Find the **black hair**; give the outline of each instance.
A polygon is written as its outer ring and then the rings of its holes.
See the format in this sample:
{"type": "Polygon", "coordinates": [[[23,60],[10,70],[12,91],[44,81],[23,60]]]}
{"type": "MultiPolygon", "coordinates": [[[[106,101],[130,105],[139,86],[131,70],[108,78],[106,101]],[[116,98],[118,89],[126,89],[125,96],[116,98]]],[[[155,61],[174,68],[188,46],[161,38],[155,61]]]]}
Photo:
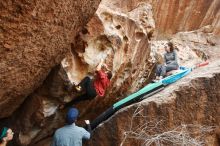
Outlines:
{"type": "Polygon", "coordinates": [[[167,44],[170,48],[170,52],[173,52],[174,50],[174,46],[172,42],[168,42],[168,44],[167,44]]]}

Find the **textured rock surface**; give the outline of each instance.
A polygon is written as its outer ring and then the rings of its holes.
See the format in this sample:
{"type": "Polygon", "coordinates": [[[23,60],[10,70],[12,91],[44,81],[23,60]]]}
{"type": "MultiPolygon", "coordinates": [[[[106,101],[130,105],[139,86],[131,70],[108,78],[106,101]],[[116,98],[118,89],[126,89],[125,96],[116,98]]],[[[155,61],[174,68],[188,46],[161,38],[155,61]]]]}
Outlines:
{"type": "MultiPolygon", "coordinates": [[[[112,80],[110,89],[104,99],[96,99],[92,101],[85,102],[74,105],[80,109],[81,113],[80,119],[93,119],[113,103],[123,97],[135,91],[144,85],[153,73],[155,57],[158,55],[162,55],[164,46],[167,40],[161,41],[155,40],[149,41],[155,29],[155,25],[151,5],[144,3],[134,5],[135,3],[129,3],[134,8],[128,10],[122,7],[114,7],[115,5],[120,6],[127,6],[123,3],[119,5],[113,2],[107,3],[107,1],[103,1],[98,9],[97,14],[88,24],[84,31],[77,35],[75,40],[78,40],[72,47],[72,51],[66,59],[62,63],[66,71],[69,78],[72,83],[78,83],[87,73],[91,74],[101,58],[105,58],[106,63],[108,64],[113,71],[114,75],[112,80]]],[[[219,45],[219,38],[213,34],[206,31],[207,27],[203,27],[199,30],[188,33],[179,33],[172,37],[171,38],[172,40],[178,48],[179,61],[184,65],[191,67],[192,65],[208,58],[211,59],[211,56],[216,53],[219,45]],[[210,52],[207,50],[213,50],[210,52]]],[[[128,109],[124,114],[131,113],[117,121],[122,124],[116,124],[116,121],[110,121],[115,124],[104,125],[97,129],[96,134],[92,140],[91,145],[119,145],[123,137],[123,131],[120,130],[127,121],[126,117],[130,115],[133,111],[128,109]],[[98,139],[102,139],[99,144],[98,139]],[[102,138],[103,134],[105,138],[102,138]],[[110,143],[114,141],[116,143],[110,143]]],[[[165,120],[165,126],[169,128],[173,128],[179,124],[174,119],[173,124],[165,120]],[[168,123],[172,125],[166,125],[168,123]]],[[[140,142],[135,141],[128,141],[128,145],[133,145],[140,142]]],[[[44,143],[49,143],[46,139],[42,142],[44,143]]],[[[151,115],[155,117],[160,117],[156,114],[151,115]]],[[[185,104],[181,102],[180,106],[184,106],[185,104]]],[[[148,108],[146,104],[143,108],[148,108]]],[[[212,141],[216,140],[212,136],[212,141]]],[[[161,113],[164,117],[168,116],[161,113]]],[[[201,121],[197,121],[199,125],[201,121]]],[[[38,145],[43,145],[40,142],[38,145]]],[[[165,105],[164,108],[168,108],[165,105]]]]}
{"type": "MultiPolygon", "coordinates": [[[[153,1],[153,12],[156,24],[156,32],[157,36],[161,36],[187,30],[197,30],[192,32],[179,33],[173,36],[170,36],[171,39],[179,49],[178,53],[181,64],[191,67],[194,64],[199,62],[199,61],[208,59],[213,62],[210,67],[199,69],[193,73],[192,77],[188,77],[166,89],[158,95],[155,96],[138,104],[129,107],[122,110],[95,130],[94,138],[89,143],[89,145],[101,145],[105,146],[118,145],[123,141],[124,136],[124,132],[129,131],[130,120],[136,108],[141,105],[144,110],[143,115],[150,117],[146,119],[137,119],[134,123],[134,127],[146,121],[154,121],[158,122],[163,119],[165,122],[159,133],[166,130],[175,128],[181,124],[198,124],[208,126],[217,126],[217,131],[219,128],[219,93],[218,89],[219,77],[219,61],[215,61],[219,59],[219,50],[220,40],[218,36],[220,28],[219,25],[219,1],[209,1],[209,3],[202,1],[153,1]],[[177,15],[173,11],[172,7],[181,9],[177,12],[184,12],[183,16],[178,17],[176,21],[171,21],[177,15]],[[195,15],[194,11],[201,11],[203,15],[195,15]],[[198,18],[198,21],[191,21],[195,18],[198,18]],[[181,4],[179,8],[176,3],[181,4]]],[[[139,1],[103,1],[102,4],[109,8],[118,12],[119,14],[124,15],[132,11],[137,7],[140,6],[139,1]]],[[[207,145],[213,145],[217,146],[218,140],[216,133],[213,131],[209,135],[204,138],[207,145]]],[[[156,50],[155,52],[160,54],[160,51],[166,41],[159,41],[155,40],[150,42],[152,51],[156,50]]],[[[126,138],[124,145],[141,145],[141,140],[137,140],[134,138],[126,138]]],[[[95,110],[90,112],[95,112],[95,110]]]]}
{"type": "Polygon", "coordinates": [[[122,97],[131,93],[142,87],[143,83],[146,83],[150,75],[154,65],[151,59],[150,52],[149,41],[151,34],[154,30],[155,26],[151,6],[147,4],[140,5],[128,13],[119,13],[101,4],[97,11],[97,15],[87,24],[86,31],[81,32],[78,37],[82,39],[73,46],[72,54],[63,61],[63,65],[71,81],[77,84],[88,73],[92,75],[96,66],[100,61],[103,58],[113,72],[113,78],[111,81],[111,85],[104,99],[96,99],[87,103],[89,105],[85,108],[83,108],[85,103],[79,104],[79,108],[82,109],[82,118],[87,118],[92,119],[113,103],[122,97]],[[147,21],[146,17],[148,17],[151,21],[147,21]]]}
{"type": "MultiPolygon", "coordinates": [[[[100,125],[95,130],[93,137],[88,144],[92,146],[100,146],[123,145],[129,146],[136,145],[142,145],[148,137],[150,140],[150,135],[156,139],[156,135],[173,130],[183,124],[190,125],[195,127],[199,125],[202,126],[214,126],[213,130],[204,134],[201,129],[190,129],[192,136],[204,135],[200,137],[206,146],[218,146],[220,137],[219,138],[220,122],[220,96],[219,86],[220,82],[220,63],[219,59],[220,55],[219,45],[220,47],[219,37],[216,37],[211,34],[206,34],[199,31],[180,33],[174,35],[172,41],[176,43],[179,49],[177,52],[181,56],[179,56],[183,64],[190,67],[200,59],[193,55],[192,49],[193,50],[203,59],[208,58],[210,62],[208,66],[196,69],[189,75],[174,84],[167,87],[161,92],[146,99],[141,102],[122,109],[109,119],[100,125]],[[211,38],[215,45],[211,45],[208,40],[211,38]],[[181,54],[185,47],[185,55],[181,54]],[[190,53],[187,52],[191,49],[190,53]]],[[[162,41],[156,41],[158,42],[153,42],[152,47],[159,52],[161,47],[166,42],[162,41]]],[[[176,143],[170,143],[167,145],[176,145],[176,143]]],[[[155,142],[152,137],[151,141],[155,142]]]]}
{"type": "Polygon", "coordinates": [[[199,0],[195,1],[191,0],[157,0],[159,1],[153,0],[129,0],[125,1],[115,0],[114,1],[104,0],[103,2],[106,6],[114,9],[119,12],[128,12],[136,8],[140,3],[144,3],[147,2],[151,4],[152,4],[156,26],[156,32],[159,36],[163,36],[165,34],[173,34],[182,31],[189,31],[198,29],[204,26],[211,25],[210,29],[206,29],[206,31],[214,32],[216,34],[220,35],[220,1],[218,0],[212,0],[208,1],[204,0],[199,0]]]}
{"type": "Polygon", "coordinates": [[[27,98],[20,108],[16,111],[12,118],[13,123],[12,126],[14,130],[18,132],[18,136],[16,139],[20,145],[32,145],[37,142],[44,138],[52,135],[54,129],[61,126],[65,122],[63,114],[59,112],[56,112],[58,107],[58,103],[62,100],[61,97],[65,97],[67,94],[65,83],[65,76],[60,76],[61,73],[65,74],[60,66],[56,66],[56,67],[52,69],[48,76],[48,78],[44,81],[43,85],[27,98]]]}
{"type": "MultiPolygon", "coordinates": [[[[72,82],[77,83],[89,72],[93,72],[95,67],[101,58],[105,58],[107,63],[113,71],[114,75],[112,80],[110,89],[104,99],[100,101],[98,100],[89,102],[88,110],[83,108],[82,117],[93,119],[95,117],[102,111],[121,98],[135,91],[147,83],[149,79],[153,74],[154,64],[157,59],[155,56],[163,54],[165,44],[168,40],[161,41],[155,40],[155,37],[152,38],[152,34],[155,30],[154,15],[154,11],[155,7],[150,5],[152,3],[143,2],[139,3],[135,1],[124,2],[114,1],[109,2],[104,0],[100,5],[96,15],[89,23],[86,28],[88,32],[82,33],[78,36],[81,42],[77,43],[72,52],[73,59],[69,58],[65,60],[73,60],[69,63],[66,61],[66,70],[72,82]]],[[[170,39],[172,40],[179,49],[178,52],[179,60],[182,65],[190,66],[208,58],[208,56],[204,54],[204,50],[200,48],[208,49],[213,46],[212,41],[215,45],[219,43],[219,38],[212,34],[205,31],[207,27],[202,27],[197,31],[190,33],[186,33],[183,35],[180,33],[170,39]],[[188,36],[191,40],[187,40],[188,36]]],[[[78,106],[83,107],[83,104],[78,106]]]]}
{"type": "Polygon", "coordinates": [[[10,1],[1,1],[0,4],[1,9],[0,10],[0,81],[1,85],[0,90],[0,109],[1,111],[0,118],[9,116],[16,109],[17,109],[24,100],[26,96],[33,92],[41,84],[48,74],[50,70],[55,64],[59,64],[67,50],[70,49],[70,43],[74,42],[74,37],[79,30],[89,21],[89,19],[94,13],[100,1],[90,1],[86,0],[76,1],[57,1],[51,0],[41,1],[15,0],[17,1],[8,0],[10,1]]]}
{"type": "MultiPolygon", "coordinates": [[[[220,96],[219,86],[220,82],[219,77],[220,77],[219,68],[220,62],[217,64],[212,64],[208,67],[201,68],[192,72],[190,76],[188,76],[175,84],[168,87],[161,92],[141,102],[125,108],[116,113],[113,117],[108,120],[98,127],[95,131],[92,139],[89,143],[89,145],[93,146],[103,146],[120,145],[123,141],[125,137],[127,137],[125,140],[123,145],[129,146],[136,145],[141,145],[144,141],[144,139],[137,141],[138,137],[131,137],[133,134],[129,135],[129,132],[144,132],[149,133],[153,131],[146,131],[150,127],[146,127],[145,126],[146,130],[140,127],[151,121],[152,123],[146,126],[154,126],[159,122],[163,121],[163,125],[158,125],[153,132],[153,134],[159,134],[168,131],[177,127],[182,124],[202,125],[211,126],[217,126],[218,130],[220,127],[220,119],[219,115],[220,109],[219,94],[220,96]],[[125,135],[126,131],[128,135],[125,135]],[[131,125],[131,120],[132,122],[132,128],[131,125]]],[[[211,146],[218,146],[216,133],[213,131],[207,134],[210,135],[204,138],[206,145],[211,146]]],[[[174,143],[169,145],[175,145],[174,143]]],[[[144,137],[144,133],[142,136],[144,137]]]]}
{"type": "MultiPolygon", "coordinates": [[[[84,28],[80,29],[87,22],[97,6],[99,2],[81,1],[64,1],[57,2],[51,1],[31,3],[25,2],[7,3],[1,6],[8,6],[8,9],[1,9],[2,12],[0,16],[8,15],[1,17],[0,25],[2,46],[0,58],[1,72],[0,80],[3,86],[0,87],[0,109],[11,109],[2,111],[0,117],[8,116],[19,106],[12,116],[8,119],[1,120],[1,125],[8,123],[16,132],[16,140],[20,145],[49,146],[53,132],[64,124],[64,116],[65,110],[57,110],[59,103],[72,99],[67,86],[71,83],[77,83],[88,74],[92,75],[96,66],[102,58],[113,71],[113,79],[105,98],[82,102],[74,106],[78,107],[81,113],[77,124],[81,124],[84,119],[93,119],[115,102],[142,87],[154,76],[155,61],[159,60],[164,50],[164,45],[168,41],[167,36],[178,47],[177,51],[181,64],[190,67],[194,64],[207,59],[213,62],[209,67],[202,68],[192,73],[192,77],[188,77],[169,87],[162,92],[142,102],[126,108],[120,111],[96,130],[90,145],[101,145],[105,146],[120,145],[124,137],[124,132],[129,131],[130,119],[138,106],[145,111],[141,114],[149,117],[146,119],[137,119],[134,126],[152,120],[156,121],[164,120],[163,126],[170,130],[183,123],[188,124],[215,125],[219,126],[219,111],[219,93],[217,89],[219,82],[219,61],[215,61],[220,57],[219,48],[220,44],[219,33],[219,0],[213,0],[208,2],[204,0],[195,1],[179,0],[172,1],[134,0],[123,1],[115,0],[103,0],[95,15],[84,28]],[[24,13],[14,13],[13,8],[18,5],[18,10],[24,13]],[[66,55],[60,66],[52,67],[59,63],[64,55],[66,55]],[[52,10],[45,10],[43,6],[48,7],[52,10]],[[194,30],[189,32],[180,32],[186,30],[194,30]],[[22,105],[21,104],[26,96],[28,96],[22,105]],[[216,89],[214,93],[208,91],[216,89]],[[163,41],[158,39],[166,37],[163,41]],[[11,20],[18,20],[18,23],[11,20]],[[60,7],[55,9],[55,5],[60,7]],[[195,19],[199,21],[190,21],[195,19]]],[[[124,141],[126,145],[140,145],[141,141],[129,138],[124,141]]],[[[216,139],[213,131],[206,139],[212,145],[216,139]]],[[[166,131],[161,126],[160,131],[166,131]]]]}
{"type": "Polygon", "coordinates": [[[90,119],[94,118],[119,98],[136,90],[147,80],[146,76],[150,75],[150,72],[153,68],[153,63],[149,60],[150,56],[150,51],[148,41],[148,34],[151,34],[155,27],[153,19],[152,19],[151,23],[142,22],[138,19],[134,21],[133,19],[137,15],[152,17],[152,11],[150,5],[144,4],[128,14],[124,15],[119,14],[103,6],[98,10],[97,15],[93,17],[86,27],[79,34],[75,36],[74,41],[71,47],[71,51],[62,62],[62,66],[67,73],[67,77],[60,67],[57,67],[52,70],[45,81],[42,86],[29,96],[20,109],[14,115],[16,118],[15,127],[16,131],[20,131],[17,140],[23,145],[29,144],[32,145],[40,145],[50,143],[46,138],[52,135],[53,131],[64,124],[64,117],[62,113],[58,111],[56,114],[58,104],[66,100],[69,100],[70,96],[65,88],[68,83],[67,78],[69,78],[71,82],[77,84],[87,74],[93,74],[95,68],[101,59],[105,59],[106,62],[112,70],[114,75],[112,80],[110,89],[106,97],[102,99],[85,102],[76,105],[81,111],[81,119],[85,118],[90,119]],[[27,111],[24,109],[31,109],[27,111]]]}

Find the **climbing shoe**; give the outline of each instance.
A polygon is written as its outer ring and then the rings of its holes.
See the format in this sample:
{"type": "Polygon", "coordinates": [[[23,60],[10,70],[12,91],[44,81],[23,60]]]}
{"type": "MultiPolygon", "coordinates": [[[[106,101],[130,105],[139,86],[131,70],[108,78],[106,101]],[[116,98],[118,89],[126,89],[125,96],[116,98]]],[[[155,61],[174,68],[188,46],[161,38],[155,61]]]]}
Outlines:
{"type": "Polygon", "coordinates": [[[81,92],[82,90],[81,86],[80,85],[76,85],[78,86],[75,86],[75,88],[77,92],[81,92]]]}

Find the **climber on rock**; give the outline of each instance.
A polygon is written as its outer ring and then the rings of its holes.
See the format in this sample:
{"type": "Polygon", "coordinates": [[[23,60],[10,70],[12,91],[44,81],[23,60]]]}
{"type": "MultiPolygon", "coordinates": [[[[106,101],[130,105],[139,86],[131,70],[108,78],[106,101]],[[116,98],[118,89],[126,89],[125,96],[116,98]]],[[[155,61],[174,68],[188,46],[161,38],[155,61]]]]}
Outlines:
{"type": "Polygon", "coordinates": [[[153,81],[156,82],[160,80],[164,77],[165,77],[166,73],[173,70],[177,70],[179,66],[178,63],[177,58],[177,54],[174,48],[174,47],[173,43],[169,42],[168,42],[166,47],[165,45],[165,49],[166,53],[164,55],[164,62],[166,63],[157,65],[156,70],[156,79],[153,81]]]}
{"type": "Polygon", "coordinates": [[[54,135],[53,140],[51,146],[82,146],[82,139],[90,139],[91,135],[91,128],[89,120],[85,120],[86,123],[88,128],[88,131],[81,127],[78,127],[75,123],[78,117],[79,113],[78,109],[74,108],[70,108],[67,113],[66,118],[67,125],[57,130],[56,131],[54,135]]]}
{"type": "Polygon", "coordinates": [[[0,137],[0,146],[6,146],[8,142],[12,140],[13,139],[14,131],[13,133],[12,129],[5,127],[4,126],[1,130],[0,137]]]}
{"type": "Polygon", "coordinates": [[[86,100],[91,100],[95,98],[96,96],[103,97],[105,94],[107,88],[110,84],[110,80],[112,77],[112,73],[109,69],[105,63],[104,65],[104,60],[101,60],[101,61],[98,65],[95,72],[95,77],[96,78],[92,79],[88,76],[85,77],[79,84],[80,85],[75,86],[75,87],[78,92],[82,92],[83,94],[75,98],[71,101],[70,102],[60,106],[61,109],[67,107],[68,107],[81,101],[86,100]]]}

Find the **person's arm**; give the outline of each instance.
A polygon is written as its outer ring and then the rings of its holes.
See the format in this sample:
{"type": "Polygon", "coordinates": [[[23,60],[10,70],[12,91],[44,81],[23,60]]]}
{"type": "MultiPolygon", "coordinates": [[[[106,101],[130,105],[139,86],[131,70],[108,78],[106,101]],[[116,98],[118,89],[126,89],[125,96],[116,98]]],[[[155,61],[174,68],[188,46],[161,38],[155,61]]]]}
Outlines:
{"type": "Polygon", "coordinates": [[[82,127],[83,131],[82,130],[83,134],[82,132],[83,136],[82,138],[84,139],[88,139],[86,140],[90,139],[90,135],[91,136],[89,132],[83,128],[82,127]]]}
{"type": "Polygon", "coordinates": [[[102,65],[107,71],[111,71],[105,63],[102,65]]]}
{"type": "Polygon", "coordinates": [[[103,58],[96,68],[96,71],[100,71],[102,68],[102,66],[104,62],[103,58]]]}
{"type": "Polygon", "coordinates": [[[173,51],[174,55],[174,60],[177,64],[177,55],[176,51],[173,51]]]}
{"type": "Polygon", "coordinates": [[[164,59],[164,65],[168,64],[167,63],[166,54],[165,52],[163,59],[164,59]]]}
{"type": "Polygon", "coordinates": [[[86,126],[87,126],[87,130],[90,134],[90,137],[92,135],[92,131],[91,127],[90,122],[89,120],[85,120],[86,126]]]}

